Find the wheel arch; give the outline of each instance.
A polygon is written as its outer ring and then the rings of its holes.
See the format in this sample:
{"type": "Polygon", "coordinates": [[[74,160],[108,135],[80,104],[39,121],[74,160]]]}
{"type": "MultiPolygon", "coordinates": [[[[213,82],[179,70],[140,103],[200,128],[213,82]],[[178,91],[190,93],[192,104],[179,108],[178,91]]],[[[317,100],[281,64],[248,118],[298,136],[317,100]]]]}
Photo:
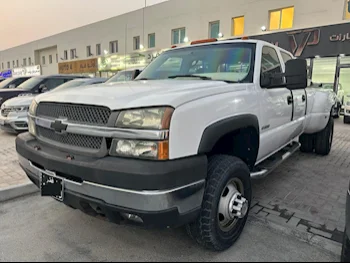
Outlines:
{"type": "MultiPolygon", "coordinates": [[[[250,167],[254,165],[257,158],[260,145],[260,135],[259,122],[257,116],[250,114],[245,114],[243,115],[235,116],[224,119],[214,123],[209,126],[204,130],[199,146],[198,150],[198,154],[208,154],[212,153],[217,154],[231,154],[238,157],[245,159],[240,156],[240,153],[234,151],[232,146],[232,152],[229,153],[219,147],[222,145],[229,146],[231,142],[231,138],[239,137],[239,140],[235,142],[233,140],[232,143],[242,142],[242,139],[248,139],[252,145],[247,145],[247,153],[242,152],[241,154],[249,154],[245,161],[250,167]],[[252,136],[254,138],[250,140],[252,136]]],[[[227,146],[226,150],[230,149],[227,146]]]]}

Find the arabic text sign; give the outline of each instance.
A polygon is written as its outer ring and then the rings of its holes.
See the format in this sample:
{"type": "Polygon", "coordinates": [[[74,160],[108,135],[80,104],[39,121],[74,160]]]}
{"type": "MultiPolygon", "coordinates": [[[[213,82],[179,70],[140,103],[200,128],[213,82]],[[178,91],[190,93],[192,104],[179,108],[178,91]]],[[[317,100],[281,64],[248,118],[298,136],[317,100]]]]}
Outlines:
{"type": "Polygon", "coordinates": [[[84,60],[67,62],[59,63],[58,68],[59,66],[59,74],[67,74],[86,73],[93,73],[97,72],[98,69],[97,64],[97,59],[87,59],[89,60],[84,60]]]}
{"type": "Polygon", "coordinates": [[[0,72],[0,77],[7,78],[11,78],[12,76],[12,71],[11,70],[7,70],[7,71],[0,72]]]}
{"type": "Polygon", "coordinates": [[[32,76],[40,76],[41,74],[41,66],[39,65],[35,65],[37,66],[32,66],[21,68],[16,68],[12,70],[12,76],[15,77],[32,76]]]}

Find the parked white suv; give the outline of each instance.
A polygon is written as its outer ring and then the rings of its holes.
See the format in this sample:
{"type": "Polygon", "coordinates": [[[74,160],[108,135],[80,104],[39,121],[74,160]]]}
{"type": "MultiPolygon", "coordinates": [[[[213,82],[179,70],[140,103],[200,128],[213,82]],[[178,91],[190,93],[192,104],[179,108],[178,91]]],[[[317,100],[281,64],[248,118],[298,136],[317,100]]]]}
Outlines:
{"type": "Polygon", "coordinates": [[[190,46],[168,50],[155,59],[134,81],[98,87],[87,87],[64,91],[54,96],[44,94],[35,98],[29,110],[29,133],[18,136],[16,142],[20,163],[29,178],[40,188],[43,196],[51,196],[71,207],[79,209],[93,215],[103,215],[115,222],[130,220],[149,226],[168,227],[186,225],[189,235],[200,244],[209,249],[219,251],[229,248],[240,236],[247,220],[252,194],[251,179],[265,176],[301,147],[302,151],[326,155],[331,151],[334,124],[331,112],[335,101],[329,92],[307,87],[307,64],[305,60],[294,59],[290,53],[266,42],[253,40],[231,40],[203,43],[195,42],[190,46]]]}

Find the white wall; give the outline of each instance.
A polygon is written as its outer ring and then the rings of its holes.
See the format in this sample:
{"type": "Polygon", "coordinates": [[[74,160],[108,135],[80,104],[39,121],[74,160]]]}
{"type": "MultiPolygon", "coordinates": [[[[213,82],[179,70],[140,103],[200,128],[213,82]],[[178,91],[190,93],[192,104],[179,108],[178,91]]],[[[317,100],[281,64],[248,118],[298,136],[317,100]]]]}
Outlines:
{"type": "MultiPolygon", "coordinates": [[[[102,55],[104,49],[109,50],[109,41],[119,40],[119,54],[129,53],[133,51],[133,36],[140,36],[142,44],[147,48],[148,42],[148,33],[156,33],[156,48],[167,48],[171,46],[171,29],[186,27],[186,33],[190,40],[194,40],[207,38],[209,33],[209,22],[220,20],[220,30],[226,37],[230,37],[232,28],[232,18],[245,15],[245,36],[261,34],[261,26],[269,24],[269,10],[292,6],[295,6],[294,29],[349,22],[343,20],[345,4],[345,0],[214,0],[171,0],[166,2],[145,8],[145,33],[143,42],[143,10],[139,10],[76,29],[0,52],[0,67],[2,62],[7,68],[7,61],[11,61],[19,59],[21,65],[24,57],[35,57],[35,51],[58,45],[56,46],[60,63],[64,50],[68,50],[68,57],[70,61],[70,49],[77,49],[78,60],[87,59],[86,46],[91,45],[93,54],[96,55],[96,44],[101,43],[102,55]],[[128,27],[126,39],[125,34],[126,26],[128,27]]],[[[57,64],[44,67],[44,73],[51,74],[57,73],[57,64]]]]}

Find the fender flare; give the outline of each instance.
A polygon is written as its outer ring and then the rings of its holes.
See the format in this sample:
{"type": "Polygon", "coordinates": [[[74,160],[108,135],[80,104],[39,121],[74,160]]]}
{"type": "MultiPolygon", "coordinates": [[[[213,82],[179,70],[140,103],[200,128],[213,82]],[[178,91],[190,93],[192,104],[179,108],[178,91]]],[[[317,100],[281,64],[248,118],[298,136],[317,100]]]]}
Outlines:
{"type": "MultiPolygon", "coordinates": [[[[230,133],[243,128],[252,127],[255,129],[258,135],[260,134],[259,123],[257,116],[250,114],[241,115],[232,117],[224,119],[212,124],[205,129],[202,136],[199,146],[198,151],[199,154],[205,154],[211,151],[217,142],[224,136],[230,133]]],[[[260,145],[260,136],[258,136],[259,143],[260,145]]]]}

